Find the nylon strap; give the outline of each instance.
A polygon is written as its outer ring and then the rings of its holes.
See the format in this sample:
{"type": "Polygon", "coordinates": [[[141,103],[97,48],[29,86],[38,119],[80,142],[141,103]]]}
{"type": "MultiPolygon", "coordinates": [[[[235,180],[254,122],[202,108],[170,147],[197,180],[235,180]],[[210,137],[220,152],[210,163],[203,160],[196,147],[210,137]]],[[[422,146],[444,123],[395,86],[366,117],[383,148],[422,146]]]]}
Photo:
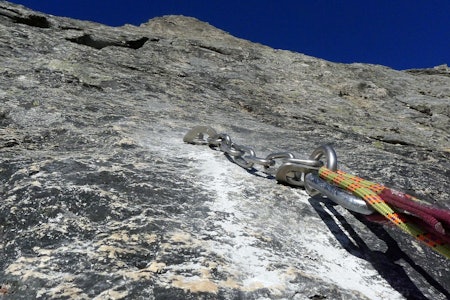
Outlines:
{"type": "Polygon", "coordinates": [[[442,255],[449,259],[450,259],[450,244],[445,241],[431,231],[424,230],[421,226],[412,223],[406,218],[392,209],[378,194],[382,192],[386,187],[363,179],[356,176],[350,175],[342,171],[333,172],[325,167],[321,167],[319,170],[319,176],[324,179],[348,191],[361,198],[393,224],[442,255]]]}

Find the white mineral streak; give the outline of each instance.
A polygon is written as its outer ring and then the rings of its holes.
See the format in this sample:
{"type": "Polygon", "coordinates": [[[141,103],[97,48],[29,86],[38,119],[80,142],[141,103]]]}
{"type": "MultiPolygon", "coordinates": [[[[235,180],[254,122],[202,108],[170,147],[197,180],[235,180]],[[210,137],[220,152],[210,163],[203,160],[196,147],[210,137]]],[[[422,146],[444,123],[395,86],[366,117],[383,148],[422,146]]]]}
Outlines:
{"type": "MultiPolygon", "coordinates": [[[[299,257],[280,255],[255,245],[257,239],[250,234],[254,229],[248,227],[248,221],[252,219],[252,214],[259,212],[246,211],[242,203],[243,196],[242,192],[247,189],[258,188],[255,183],[263,185],[277,185],[273,180],[262,178],[255,179],[243,169],[227,160],[222,153],[212,151],[206,147],[196,146],[185,146],[193,149],[186,154],[188,159],[196,158],[191,164],[193,169],[198,170],[198,184],[210,192],[215,201],[210,203],[211,210],[228,213],[229,217],[225,219],[218,219],[217,224],[228,234],[224,239],[227,243],[211,242],[211,250],[225,259],[229,263],[225,266],[236,279],[240,279],[240,289],[245,290],[251,290],[259,288],[267,288],[275,293],[279,290],[283,290],[289,283],[289,275],[292,276],[292,268],[302,267],[301,273],[318,278],[346,289],[357,291],[371,299],[404,299],[401,295],[390,286],[366,261],[352,255],[345,250],[329,243],[335,238],[325,225],[320,223],[320,219],[316,218],[313,230],[307,231],[287,232],[298,246],[315,255],[314,261],[308,262],[299,257]],[[272,265],[283,263],[289,268],[277,269],[272,265]]],[[[290,192],[296,201],[309,206],[307,194],[301,190],[294,190],[290,192]]],[[[298,228],[306,227],[311,224],[302,224],[303,220],[299,219],[298,228]]],[[[263,229],[265,224],[259,224],[263,229]]]]}

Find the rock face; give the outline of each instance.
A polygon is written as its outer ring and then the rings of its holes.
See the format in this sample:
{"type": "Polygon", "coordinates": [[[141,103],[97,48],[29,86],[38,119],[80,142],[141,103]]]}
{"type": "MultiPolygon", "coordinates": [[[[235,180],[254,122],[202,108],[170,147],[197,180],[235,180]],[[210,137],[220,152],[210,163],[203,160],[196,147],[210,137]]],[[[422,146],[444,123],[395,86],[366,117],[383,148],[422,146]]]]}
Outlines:
{"type": "Polygon", "coordinates": [[[396,71],[382,66],[362,64],[336,64],[297,53],[278,50],[236,38],[197,19],[179,16],[159,17],[139,26],[108,27],[100,24],[50,16],[2,1],[0,5],[0,295],[5,299],[126,299],[445,299],[450,297],[450,262],[397,230],[372,223],[320,197],[311,198],[302,190],[278,184],[274,179],[257,176],[230,162],[220,151],[183,143],[183,135],[194,125],[204,124],[231,135],[235,142],[253,147],[261,156],[276,151],[290,151],[305,159],[319,145],[332,142],[338,154],[340,168],[415,195],[438,206],[449,208],[450,146],[450,75],[446,65],[427,70],[396,71]]]}

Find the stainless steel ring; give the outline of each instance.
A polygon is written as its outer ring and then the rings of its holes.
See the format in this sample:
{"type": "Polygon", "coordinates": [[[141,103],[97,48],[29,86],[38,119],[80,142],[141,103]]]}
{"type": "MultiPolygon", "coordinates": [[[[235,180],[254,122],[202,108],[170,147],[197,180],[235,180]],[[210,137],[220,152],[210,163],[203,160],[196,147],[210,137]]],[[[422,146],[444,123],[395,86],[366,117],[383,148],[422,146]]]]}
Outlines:
{"type": "Polygon", "coordinates": [[[252,148],[245,146],[238,145],[234,144],[234,149],[238,151],[240,151],[243,153],[240,155],[236,155],[234,158],[234,162],[240,166],[244,168],[249,169],[253,167],[254,163],[249,160],[248,157],[255,157],[255,152],[252,148]],[[250,154],[247,156],[243,156],[247,153],[250,154]]]}
{"type": "Polygon", "coordinates": [[[254,156],[244,156],[245,159],[255,164],[261,165],[265,167],[269,167],[275,165],[275,161],[272,159],[266,159],[254,156]]]}
{"type": "Polygon", "coordinates": [[[286,183],[291,185],[303,187],[304,185],[304,178],[305,174],[306,174],[312,170],[316,170],[320,168],[324,164],[320,161],[314,160],[300,160],[290,159],[294,161],[289,161],[282,164],[278,169],[276,175],[276,179],[277,181],[286,183]],[[288,175],[294,173],[294,176],[290,176],[288,175]]]}
{"type": "Polygon", "coordinates": [[[304,166],[310,168],[308,169],[317,170],[324,165],[323,164],[321,161],[313,159],[302,159],[292,158],[289,158],[282,160],[286,163],[291,163],[304,166]]]}
{"type": "Polygon", "coordinates": [[[289,152],[274,152],[276,153],[272,153],[266,156],[266,160],[274,161],[272,162],[274,163],[270,166],[265,166],[263,172],[272,175],[276,175],[278,169],[279,168],[275,167],[276,163],[276,159],[293,158],[295,157],[294,154],[293,154],[289,152]]]}
{"type": "Polygon", "coordinates": [[[194,144],[208,144],[209,142],[208,140],[204,139],[204,135],[206,134],[210,137],[208,139],[213,137],[217,135],[216,131],[211,127],[209,126],[205,126],[199,125],[201,126],[196,126],[194,127],[186,133],[183,139],[184,142],[194,144]]]}
{"type": "Polygon", "coordinates": [[[217,139],[220,139],[220,142],[216,145],[219,146],[220,150],[234,157],[236,156],[240,156],[244,155],[245,152],[237,149],[236,145],[232,142],[231,137],[227,134],[219,134],[218,136],[217,134],[217,139]]]}
{"type": "MultiPolygon", "coordinates": [[[[313,160],[317,160],[318,162],[324,155],[326,161],[325,166],[329,169],[333,171],[337,171],[337,156],[335,151],[331,145],[326,144],[319,147],[315,149],[312,153],[309,158],[313,160]]],[[[310,196],[314,196],[320,192],[316,190],[307,183],[305,183],[305,189],[310,196]]],[[[306,174],[305,177],[306,179],[306,174]]]]}
{"type": "Polygon", "coordinates": [[[310,155],[309,159],[314,160],[320,160],[321,156],[325,156],[326,160],[325,166],[329,169],[333,171],[337,171],[337,156],[335,151],[332,146],[327,144],[328,145],[323,145],[315,149],[311,155],[310,155]]]}
{"type": "Polygon", "coordinates": [[[295,157],[292,153],[288,152],[276,152],[268,155],[266,157],[267,160],[271,160],[283,158],[295,158],[295,157]]]}

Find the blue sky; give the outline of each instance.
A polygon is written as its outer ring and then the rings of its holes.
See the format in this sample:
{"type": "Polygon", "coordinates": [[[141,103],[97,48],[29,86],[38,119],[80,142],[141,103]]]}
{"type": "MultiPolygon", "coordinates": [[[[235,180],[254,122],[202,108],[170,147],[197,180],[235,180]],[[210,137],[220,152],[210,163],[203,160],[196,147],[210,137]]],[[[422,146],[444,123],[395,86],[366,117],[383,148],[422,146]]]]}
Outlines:
{"type": "Polygon", "coordinates": [[[180,14],[197,18],[226,31],[235,36],[264,44],[274,48],[290,50],[336,62],[348,63],[357,62],[380,64],[397,69],[424,68],[444,64],[450,65],[450,0],[326,0],[294,0],[290,1],[244,0],[209,1],[191,0],[163,0],[157,1],[141,0],[13,0],[13,2],[50,14],[94,21],[118,27],[126,23],[138,25],[153,17],[171,14],[180,14]]]}

